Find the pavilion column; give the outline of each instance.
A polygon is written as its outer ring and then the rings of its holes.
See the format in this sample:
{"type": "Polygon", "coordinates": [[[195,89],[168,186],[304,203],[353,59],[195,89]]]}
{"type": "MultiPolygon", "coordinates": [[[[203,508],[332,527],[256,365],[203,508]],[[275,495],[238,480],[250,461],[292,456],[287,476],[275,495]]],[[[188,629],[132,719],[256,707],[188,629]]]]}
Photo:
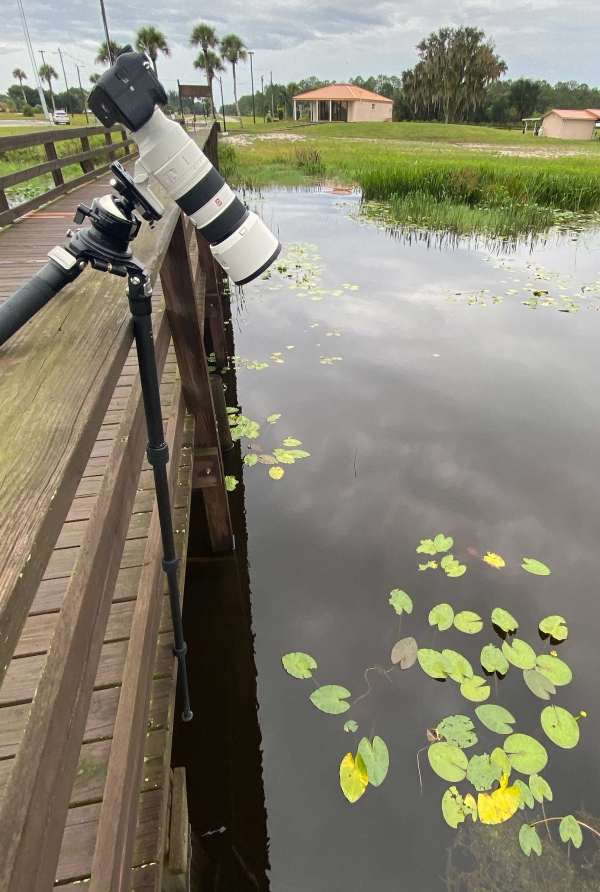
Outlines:
{"type": "Polygon", "coordinates": [[[329,103],[329,122],[333,121],[332,120],[332,101],[330,98],[329,103]]]}
{"type": "Polygon", "coordinates": [[[295,122],[297,119],[297,104],[295,98],[293,101],[293,118],[295,122]]]}

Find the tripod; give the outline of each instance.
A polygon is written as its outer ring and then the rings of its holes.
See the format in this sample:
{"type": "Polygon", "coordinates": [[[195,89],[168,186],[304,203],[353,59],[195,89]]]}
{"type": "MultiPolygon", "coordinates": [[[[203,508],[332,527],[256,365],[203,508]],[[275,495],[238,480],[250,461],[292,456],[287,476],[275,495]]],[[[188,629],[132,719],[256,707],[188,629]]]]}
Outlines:
{"type": "Polygon", "coordinates": [[[63,287],[76,279],[87,266],[128,279],[127,293],[133,325],[148,435],[147,457],[153,471],[163,550],[162,567],[167,577],[174,636],[173,652],[177,658],[180,689],[183,702],[182,720],[186,722],[192,720],[185,658],[187,650],[183,635],[178,578],[179,560],[175,550],[167,472],[169,453],[163,428],[159,386],[151,322],[152,304],[152,287],[144,265],[133,256],[129,244],[138,234],[142,222],[135,210],[152,226],[161,218],[163,208],[140,191],[130,176],[117,161],[110,165],[116,179],[110,181],[120,196],[106,195],[93,201],[91,209],[80,203],[74,217],[74,223],[83,223],[87,217],[92,225],[74,232],[68,231],[70,242],[67,248],[57,246],[49,253],[50,261],[0,308],[0,347],[63,287]]]}

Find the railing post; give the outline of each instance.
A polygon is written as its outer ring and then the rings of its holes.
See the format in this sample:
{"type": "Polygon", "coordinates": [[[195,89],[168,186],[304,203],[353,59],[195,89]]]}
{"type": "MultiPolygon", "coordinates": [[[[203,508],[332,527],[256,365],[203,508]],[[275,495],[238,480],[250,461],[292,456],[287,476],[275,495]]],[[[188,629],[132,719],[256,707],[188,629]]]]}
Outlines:
{"type": "Polygon", "coordinates": [[[205,276],[206,285],[205,306],[205,316],[209,324],[212,343],[217,367],[222,369],[228,362],[221,295],[222,291],[222,282],[220,276],[220,268],[216,270],[216,263],[205,238],[196,229],[196,235],[198,254],[198,259],[201,269],[205,276]]]}
{"type": "MultiPolygon", "coordinates": [[[[112,135],[110,131],[109,131],[104,134],[105,144],[108,146],[112,146],[112,135]]],[[[114,149],[108,153],[111,162],[116,159],[116,153],[114,149]]]]}
{"type": "MultiPolygon", "coordinates": [[[[83,172],[87,173],[91,172],[94,168],[94,162],[92,159],[88,159],[81,162],[80,163],[83,172]]],[[[90,151],[91,149],[89,139],[87,136],[82,136],[81,141],[82,151],[90,151]]]]}
{"type": "MultiPolygon", "coordinates": [[[[54,142],[47,142],[45,145],[45,150],[48,161],[51,161],[57,160],[57,154],[54,142]]],[[[61,169],[56,169],[51,172],[55,186],[63,185],[64,181],[63,175],[61,169]]]]}
{"type": "Polygon", "coordinates": [[[182,216],[180,214],[160,272],[169,323],[174,343],[186,406],[195,418],[195,441],[193,479],[193,488],[203,490],[212,547],[214,551],[230,551],[233,547],[233,534],[216,421],[200,321],[196,303],[194,282],[182,216]]]}
{"type": "MultiPolygon", "coordinates": [[[[120,133],[122,141],[126,141],[128,138],[128,136],[125,130],[121,130],[120,133]]],[[[130,146],[126,145],[123,150],[125,155],[129,155],[130,153],[130,146]]]]}

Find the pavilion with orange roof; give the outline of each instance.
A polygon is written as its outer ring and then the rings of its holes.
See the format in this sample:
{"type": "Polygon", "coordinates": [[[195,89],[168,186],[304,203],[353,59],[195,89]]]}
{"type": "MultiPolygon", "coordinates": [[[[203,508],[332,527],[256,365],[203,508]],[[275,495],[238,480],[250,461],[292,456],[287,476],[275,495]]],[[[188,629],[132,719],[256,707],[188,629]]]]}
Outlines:
{"type": "Polygon", "coordinates": [[[308,92],[293,97],[294,111],[294,120],[298,119],[298,103],[308,103],[310,110],[310,121],[315,122],[357,122],[392,121],[393,100],[351,84],[334,84],[308,92]]]}

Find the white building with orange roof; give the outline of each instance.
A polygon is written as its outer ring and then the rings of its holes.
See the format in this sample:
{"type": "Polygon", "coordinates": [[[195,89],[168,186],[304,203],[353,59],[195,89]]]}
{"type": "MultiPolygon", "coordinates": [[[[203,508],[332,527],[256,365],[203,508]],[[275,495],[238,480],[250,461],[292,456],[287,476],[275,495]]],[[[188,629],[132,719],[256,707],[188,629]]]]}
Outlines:
{"type": "Polygon", "coordinates": [[[595,134],[597,121],[600,121],[600,109],[577,110],[559,109],[552,109],[544,114],[541,119],[541,135],[554,138],[571,139],[592,139],[595,134]]]}
{"type": "Polygon", "coordinates": [[[293,97],[294,109],[294,120],[298,119],[298,103],[307,103],[310,108],[310,121],[315,122],[379,122],[392,120],[393,100],[351,84],[334,84],[298,95],[293,97]]]}

